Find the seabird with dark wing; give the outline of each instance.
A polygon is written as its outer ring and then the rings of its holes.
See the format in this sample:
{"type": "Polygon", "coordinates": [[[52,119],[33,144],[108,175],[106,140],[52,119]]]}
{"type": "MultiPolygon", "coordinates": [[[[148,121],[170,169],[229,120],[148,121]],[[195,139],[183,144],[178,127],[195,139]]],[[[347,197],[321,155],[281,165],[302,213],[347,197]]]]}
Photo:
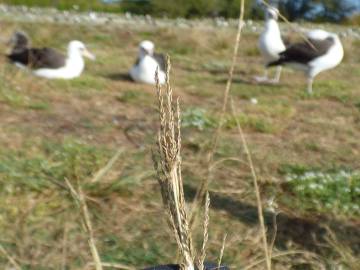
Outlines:
{"type": "Polygon", "coordinates": [[[82,42],[74,40],[70,42],[68,46],[68,55],[66,56],[54,49],[50,48],[31,48],[27,46],[20,49],[20,47],[17,49],[12,51],[7,57],[9,60],[18,66],[28,68],[37,76],[49,79],[72,79],[80,76],[85,66],[84,56],[94,60],[95,56],[90,53],[82,42]]]}
{"type": "MultiPolygon", "coordinates": [[[[261,34],[259,39],[258,46],[264,61],[265,65],[269,65],[268,64],[279,59],[279,53],[285,50],[286,48],[282,39],[279,26],[277,21],[278,19],[279,12],[276,8],[272,7],[268,7],[266,11],[266,18],[264,31],[261,34]]],[[[255,79],[260,82],[267,82],[278,83],[280,79],[281,71],[281,66],[278,67],[276,73],[275,77],[269,81],[268,74],[268,70],[266,66],[265,73],[263,77],[256,77],[255,79]]]]}
{"type": "Polygon", "coordinates": [[[139,48],[139,52],[137,61],[131,69],[129,73],[130,77],[136,82],[144,83],[149,84],[155,84],[155,74],[157,69],[159,69],[159,84],[165,84],[166,61],[165,56],[154,52],[155,47],[153,42],[146,40],[140,43],[139,48]]]}
{"type": "Polygon", "coordinates": [[[314,30],[307,33],[308,40],[290,45],[288,48],[279,54],[279,59],[268,64],[268,67],[288,65],[291,67],[304,71],[308,79],[308,85],[307,89],[309,94],[312,94],[313,79],[321,72],[336,67],[342,61],[344,54],[344,50],[338,35],[322,30],[314,30]]]}

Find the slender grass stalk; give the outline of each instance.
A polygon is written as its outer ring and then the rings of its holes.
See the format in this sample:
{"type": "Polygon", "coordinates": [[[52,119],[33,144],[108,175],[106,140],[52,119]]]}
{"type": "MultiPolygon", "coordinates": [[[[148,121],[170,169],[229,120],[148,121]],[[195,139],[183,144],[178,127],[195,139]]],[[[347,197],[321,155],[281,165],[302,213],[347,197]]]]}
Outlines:
{"type": "Polygon", "coordinates": [[[179,100],[173,101],[173,92],[170,83],[170,74],[171,64],[168,56],[167,61],[166,84],[164,90],[160,84],[157,71],[155,77],[158,96],[159,115],[160,127],[158,135],[157,150],[157,155],[153,154],[154,165],[157,173],[157,178],[160,185],[163,203],[167,213],[170,226],[174,233],[181,256],[180,263],[182,269],[190,270],[194,270],[194,253],[191,234],[185,204],[182,175],[181,174],[181,153],[180,111],[179,100]]]}
{"type": "Polygon", "coordinates": [[[67,261],[67,250],[68,232],[68,225],[65,220],[63,235],[62,247],[62,251],[61,268],[63,270],[66,270],[67,266],[66,267],[67,261]]]}
{"type": "Polygon", "coordinates": [[[80,210],[82,218],[83,224],[84,229],[87,234],[88,240],[88,242],[93,259],[95,267],[96,270],[103,270],[103,269],[100,257],[98,251],[96,247],[94,235],[91,221],[90,216],[86,202],[86,199],[84,194],[80,186],[77,192],[74,187],[71,184],[68,179],[65,179],[67,185],[76,203],[80,210]]]}
{"type": "Polygon", "coordinates": [[[240,43],[242,30],[244,25],[244,14],[245,0],[241,0],[240,5],[240,14],[238,22],[237,34],[236,36],[232,58],[232,63],[228,74],[228,78],[226,86],[224,92],[222,106],[220,113],[220,119],[212,140],[210,150],[206,156],[207,172],[206,178],[204,178],[197,190],[194,201],[192,206],[190,218],[190,223],[192,227],[196,222],[196,218],[198,209],[205,197],[206,192],[210,181],[212,164],[214,160],[214,156],[222,130],[225,121],[225,114],[227,109],[229,93],[232,85],[233,77],[234,72],[240,43]]]}
{"type": "Polygon", "coordinates": [[[222,261],[225,248],[226,241],[227,235],[226,233],[223,238],[222,245],[222,247],[220,251],[220,255],[218,261],[218,269],[220,269],[222,261]]]}
{"type": "MultiPolygon", "coordinates": [[[[298,251],[294,250],[296,251],[290,251],[280,252],[273,255],[272,258],[274,259],[282,257],[290,256],[295,255],[302,255],[316,259],[318,259],[318,255],[310,252],[304,251],[298,251]]],[[[242,270],[249,270],[265,262],[266,260],[266,258],[261,259],[257,260],[249,265],[245,266],[247,267],[242,268],[242,270]]],[[[308,263],[313,264],[315,263],[309,260],[308,259],[308,263]]]]}
{"type": "Polygon", "coordinates": [[[157,177],[160,187],[164,206],[167,213],[169,224],[172,229],[177,243],[180,256],[180,270],[194,270],[194,269],[203,270],[206,253],[206,247],[208,240],[209,214],[210,202],[209,193],[206,194],[204,220],[203,243],[199,253],[194,251],[188,215],[186,209],[181,170],[181,129],[179,100],[173,101],[173,92],[170,83],[170,72],[171,66],[170,59],[168,56],[167,60],[166,83],[164,90],[160,84],[157,71],[155,77],[158,96],[159,117],[160,125],[157,141],[157,151],[153,153],[154,166],[157,173],[157,177]],[[195,260],[195,254],[199,255],[195,260]]]}
{"type": "Polygon", "coordinates": [[[244,134],[240,123],[236,115],[237,115],[233,104],[233,100],[231,100],[231,109],[233,116],[236,121],[236,123],[241,142],[244,148],[247,158],[248,162],[251,172],[256,196],[258,212],[258,217],[260,225],[262,235],[263,247],[265,255],[266,260],[266,266],[268,270],[271,270],[271,260],[270,253],[267,241],[266,230],[263,214],[262,202],[260,193],[260,189],[258,183],[258,179],[253,162],[251,153],[248,146],[246,138],[244,134]]]}
{"type": "Polygon", "coordinates": [[[105,166],[98,171],[91,180],[90,182],[93,183],[99,182],[110,170],[122,154],[124,151],[124,149],[120,148],[108,162],[105,166]]]}
{"type": "Polygon", "coordinates": [[[8,255],[8,253],[2,245],[0,243],[0,251],[7,259],[14,268],[15,269],[17,270],[21,270],[21,267],[9,253],[8,255]]]}
{"type": "Polygon", "coordinates": [[[209,221],[209,217],[210,199],[208,191],[206,194],[204,219],[203,230],[203,242],[200,255],[199,254],[198,263],[198,269],[204,269],[204,263],[206,256],[206,248],[208,240],[209,235],[208,233],[209,221]]]}

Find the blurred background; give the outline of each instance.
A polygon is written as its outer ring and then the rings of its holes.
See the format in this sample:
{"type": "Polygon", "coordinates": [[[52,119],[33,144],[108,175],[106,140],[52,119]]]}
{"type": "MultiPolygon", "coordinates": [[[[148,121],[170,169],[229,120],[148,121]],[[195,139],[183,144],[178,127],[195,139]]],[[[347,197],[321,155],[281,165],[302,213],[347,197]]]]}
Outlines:
{"type": "MultiPolygon", "coordinates": [[[[170,54],[172,61],[171,80],[175,95],[180,97],[182,114],[182,169],[187,202],[191,203],[198,187],[204,179],[210,178],[211,211],[207,260],[217,262],[222,246],[224,232],[228,234],[223,260],[231,269],[264,270],[264,258],[252,175],[243,145],[239,142],[237,122],[240,122],[246,135],[259,181],[269,242],[273,241],[273,270],[359,270],[360,254],[360,0],[286,0],[272,1],[288,19],[295,22],[290,25],[281,22],[280,30],[286,40],[303,40],[299,33],[320,28],[340,35],[345,51],[343,62],[336,69],[322,73],[316,80],[312,97],[305,92],[306,78],[303,74],[286,68],[279,84],[254,83],[254,76],[264,74],[264,63],[257,46],[260,33],[264,30],[263,9],[260,1],[246,0],[246,16],[230,94],[237,112],[227,111],[223,119],[219,113],[232,59],[240,0],[0,0],[0,270],[94,270],[87,234],[83,229],[81,210],[69,192],[65,179],[85,193],[97,248],[102,262],[118,266],[105,268],[132,270],[175,261],[177,246],[167,225],[152,159],[159,124],[156,91],[152,85],[138,84],[128,80],[128,72],[136,61],[139,43],[144,40],[154,41],[156,52],[170,54]],[[81,40],[96,57],[96,61],[87,61],[83,75],[73,80],[50,80],[38,78],[12,64],[4,57],[11,49],[6,43],[19,29],[29,35],[33,47],[50,47],[64,53],[70,40],[81,40]],[[205,158],[212,149],[217,126],[223,122],[223,127],[210,170],[205,158]]],[[[202,221],[193,230],[194,245],[201,246],[203,237],[202,221]]]]}
{"type": "MultiPolygon", "coordinates": [[[[91,10],[95,11],[118,12],[129,12],[137,14],[147,14],[160,17],[184,17],[188,18],[205,17],[219,17],[231,18],[238,17],[239,13],[238,8],[240,0],[175,0],[171,1],[165,0],[2,0],[0,3],[31,6],[45,6],[54,7],[67,10],[72,9],[87,11],[91,10]]],[[[356,0],[277,0],[269,2],[278,7],[281,11],[290,21],[299,20],[304,20],[320,22],[328,21],[352,24],[360,24],[360,1],[356,0]]],[[[247,16],[256,19],[261,19],[263,15],[261,4],[261,0],[255,0],[251,1],[247,1],[247,16]]]]}

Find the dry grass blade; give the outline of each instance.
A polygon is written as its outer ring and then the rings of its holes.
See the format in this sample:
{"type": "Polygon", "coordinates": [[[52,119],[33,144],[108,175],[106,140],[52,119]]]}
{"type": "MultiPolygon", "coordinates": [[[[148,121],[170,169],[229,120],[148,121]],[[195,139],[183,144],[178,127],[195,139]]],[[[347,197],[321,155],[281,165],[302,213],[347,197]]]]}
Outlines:
{"type": "Polygon", "coordinates": [[[218,269],[220,269],[224,253],[226,241],[227,235],[226,233],[223,238],[222,245],[222,247],[220,251],[220,255],[218,261],[218,269]]]}
{"type": "Polygon", "coordinates": [[[263,247],[265,255],[266,267],[269,270],[271,270],[271,256],[270,258],[271,252],[269,251],[269,247],[267,242],[266,229],[263,214],[263,210],[262,203],[258,181],[257,175],[255,169],[250,151],[244,134],[240,123],[237,117],[233,103],[232,99],[231,102],[231,110],[235,120],[236,120],[236,123],[241,142],[244,148],[248,161],[249,166],[251,171],[256,196],[258,212],[258,217],[260,225],[262,235],[263,247]]]}
{"type": "Polygon", "coordinates": [[[326,240],[329,245],[340,255],[346,265],[352,269],[359,269],[357,268],[360,264],[360,258],[357,258],[349,247],[345,246],[339,242],[337,238],[335,233],[327,226],[325,228],[327,232],[326,240]]]}
{"type": "MultiPolygon", "coordinates": [[[[309,264],[313,264],[316,265],[315,260],[318,259],[318,255],[310,252],[302,251],[287,251],[285,252],[280,252],[276,254],[275,254],[271,257],[274,259],[282,257],[290,256],[295,255],[303,255],[311,258],[315,261],[308,261],[309,264]]],[[[257,260],[243,268],[241,269],[244,270],[249,270],[263,263],[266,259],[266,258],[258,260],[257,260]]],[[[323,268],[322,268],[315,268],[320,270],[323,270],[323,268]]]]}
{"type": "Polygon", "coordinates": [[[210,199],[209,193],[207,191],[206,195],[205,208],[204,216],[203,233],[203,242],[200,255],[199,255],[197,268],[200,269],[204,269],[204,263],[206,256],[206,248],[208,240],[209,234],[208,235],[209,219],[210,199]]]}
{"type": "Polygon", "coordinates": [[[19,270],[21,270],[21,266],[18,264],[12,256],[10,256],[3,246],[0,243],[0,252],[3,253],[3,254],[14,268],[14,269],[19,270]]]}
{"type": "Polygon", "coordinates": [[[71,184],[68,179],[65,179],[67,185],[76,203],[80,209],[83,221],[83,225],[88,237],[88,241],[91,252],[96,270],[103,270],[102,265],[98,251],[96,247],[90,216],[87,206],[85,197],[83,192],[79,186],[79,188],[78,193],[75,189],[71,184]]]}
{"type": "Polygon", "coordinates": [[[217,128],[212,139],[211,147],[209,152],[206,157],[207,171],[207,175],[202,182],[199,187],[196,194],[191,211],[191,225],[195,224],[195,219],[197,210],[201,204],[208,189],[208,185],[210,180],[211,170],[215,151],[217,147],[218,143],[224,123],[225,115],[227,107],[229,94],[232,84],[234,71],[240,43],[242,30],[244,25],[244,14],[245,0],[241,0],[240,5],[240,14],[238,24],[238,28],[234,48],[232,59],[232,63],[230,68],[227,82],[226,87],[224,93],[222,107],[218,124],[217,128]]]}
{"type": "MultiPolygon", "coordinates": [[[[136,268],[129,266],[117,263],[110,263],[102,262],[102,266],[105,268],[119,269],[124,270],[136,270],[136,268]]],[[[94,266],[94,263],[92,262],[88,264],[90,268],[91,267],[94,266]]]]}
{"type": "Polygon", "coordinates": [[[65,221],[63,234],[62,249],[62,256],[61,265],[62,263],[61,269],[64,270],[68,267],[66,266],[67,262],[67,250],[68,232],[68,225],[65,221]]]}
{"type": "Polygon", "coordinates": [[[166,83],[165,89],[163,91],[158,79],[158,72],[156,72],[156,84],[158,97],[160,128],[158,136],[158,157],[153,156],[155,168],[157,172],[157,177],[161,188],[161,192],[164,205],[169,217],[169,222],[174,232],[182,259],[181,263],[186,270],[194,269],[194,259],[191,235],[185,205],[183,186],[183,182],[181,172],[181,160],[180,151],[181,145],[180,122],[180,112],[178,99],[176,102],[173,101],[172,90],[169,79],[171,64],[168,56],[166,83]]]}
{"type": "Polygon", "coordinates": [[[101,180],[109,171],[113,166],[115,163],[119,158],[124,151],[123,149],[119,149],[115,154],[109,161],[106,165],[106,166],[100,169],[94,176],[91,180],[90,182],[93,183],[95,183],[101,180]]]}
{"type": "Polygon", "coordinates": [[[277,214],[275,213],[273,217],[273,225],[274,223],[273,230],[274,231],[273,234],[272,239],[270,245],[269,252],[269,256],[271,259],[274,248],[277,235],[278,228],[277,223],[277,214]]]}

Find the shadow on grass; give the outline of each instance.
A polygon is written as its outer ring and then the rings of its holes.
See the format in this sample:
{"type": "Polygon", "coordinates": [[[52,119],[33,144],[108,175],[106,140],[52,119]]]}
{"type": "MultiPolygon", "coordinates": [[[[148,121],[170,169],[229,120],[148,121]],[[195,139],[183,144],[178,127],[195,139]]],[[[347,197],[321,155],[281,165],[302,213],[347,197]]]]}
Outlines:
{"type": "Polygon", "coordinates": [[[124,81],[133,82],[133,81],[128,73],[111,73],[113,74],[108,74],[104,75],[105,78],[115,81],[124,81]]]}
{"type": "MultiPolygon", "coordinates": [[[[263,81],[265,82],[259,82],[255,80],[257,79],[247,76],[245,76],[242,78],[235,76],[232,81],[232,83],[237,84],[255,85],[271,87],[276,88],[277,88],[282,85],[280,84],[269,82],[263,81]]],[[[223,78],[218,80],[217,79],[216,83],[221,84],[226,84],[228,79],[227,78],[223,78]]]]}
{"type": "MultiPolygon", "coordinates": [[[[332,249],[327,243],[326,238],[327,232],[325,228],[327,226],[332,230],[341,244],[350,248],[356,254],[360,254],[360,227],[355,225],[350,225],[338,220],[332,220],[324,216],[318,215],[311,220],[292,216],[284,213],[279,213],[276,218],[277,230],[277,235],[275,245],[278,249],[287,249],[286,245],[289,241],[301,246],[303,249],[323,255],[327,255],[332,249]]],[[[211,193],[211,207],[214,209],[224,210],[231,215],[240,221],[248,225],[257,225],[258,221],[257,206],[247,203],[222,195],[211,193]]],[[[274,234],[274,214],[265,210],[264,217],[266,225],[268,228],[268,235],[271,236],[274,234]]],[[[185,184],[185,193],[188,199],[192,200],[197,189],[185,184]]]]}

